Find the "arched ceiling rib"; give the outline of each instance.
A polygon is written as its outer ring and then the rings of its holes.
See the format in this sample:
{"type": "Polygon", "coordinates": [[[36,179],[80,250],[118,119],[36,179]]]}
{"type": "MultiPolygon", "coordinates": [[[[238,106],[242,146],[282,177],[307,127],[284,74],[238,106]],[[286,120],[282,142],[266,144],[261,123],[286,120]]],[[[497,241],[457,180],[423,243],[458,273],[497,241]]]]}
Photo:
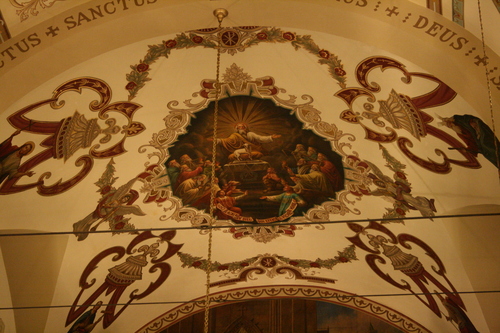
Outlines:
{"type": "MultiPolygon", "coordinates": [[[[192,165],[208,174],[215,72],[215,44],[219,31],[193,30],[217,26],[212,10],[224,6],[230,13],[221,32],[245,42],[237,49],[226,44],[221,61],[222,86],[221,121],[220,183],[228,192],[232,181],[238,181],[228,209],[218,216],[218,224],[232,227],[214,231],[213,256],[215,262],[212,293],[237,298],[240,292],[273,293],[273,287],[290,286],[307,295],[309,289],[364,295],[367,303],[387,307],[394,318],[401,315],[409,320],[392,325],[411,332],[406,324],[414,322],[426,332],[453,332],[453,323],[445,321],[446,308],[437,295],[425,295],[435,291],[448,293],[458,313],[467,315],[481,332],[494,331],[499,324],[486,309],[499,302],[453,291],[498,290],[494,275],[479,282],[471,270],[472,252],[481,257],[485,270],[497,263],[483,251],[492,251],[493,240],[475,239],[471,235],[494,234],[494,223],[476,225],[473,219],[431,219],[434,215],[498,212],[498,170],[493,163],[495,153],[472,151],[463,131],[467,125],[483,135],[491,121],[480,42],[472,33],[411,2],[238,1],[129,1],[126,10],[122,1],[95,0],[73,6],[63,1],[53,3],[54,16],[19,32],[0,47],[1,142],[13,134],[12,144],[34,143],[34,152],[21,158],[19,170],[33,173],[0,181],[3,233],[16,229],[71,232],[75,235],[50,236],[56,245],[35,249],[47,236],[34,236],[23,243],[13,238],[0,238],[5,279],[0,285],[9,287],[11,297],[1,307],[37,306],[33,299],[37,290],[54,291],[43,295],[50,309],[33,310],[31,322],[21,310],[0,312],[6,326],[26,333],[35,324],[37,332],[66,331],[99,300],[107,312],[93,332],[140,331],[143,326],[166,328],[166,318],[178,312],[177,303],[204,297],[207,234],[204,230],[206,201],[176,190],[169,162],[191,156],[181,164],[192,165]],[[300,180],[296,144],[317,149],[331,164],[316,156],[308,158],[324,181],[313,188],[300,180]],[[235,156],[236,143],[222,126],[244,121],[255,133],[268,138],[235,156]],[[430,219],[388,223],[362,222],[317,225],[309,222],[414,216],[430,219]],[[301,194],[290,206],[273,202],[286,190],[285,183],[301,194]],[[46,265],[50,275],[37,268],[27,277],[28,263],[46,265]],[[274,166],[283,182],[264,180],[274,166]],[[196,227],[173,232],[142,229],[196,227]],[[21,287],[30,282],[32,295],[20,295],[21,287]],[[302,227],[279,223],[279,219],[306,223],[302,227]],[[17,47],[25,40],[30,49],[23,53],[17,47]],[[109,303],[128,303],[122,311],[109,303]],[[84,234],[88,229],[115,233],[84,234]],[[16,255],[27,260],[16,268],[16,255]],[[340,187],[330,177],[341,176],[340,187]],[[31,189],[15,188],[33,182],[31,189]],[[128,297],[135,288],[140,297],[128,297]],[[242,221],[255,224],[251,227],[241,226],[242,221]],[[379,296],[404,293],[411,296],[379,296]],[[141,232],[118,233],[122,229],[141,232]],[[101,16],[94,14],[108,6],[101,16]],[[423,293],[419,299],[410,292],[423,293]]],[[[498,110],[500,90],[496,88],[500,59],[488,49],[493,109],[498,110]]],[[[473,218],[482,221],[497,221],[497,216],[473,218]]],[[[270,302],[273,313],[282,308],[270,302]]],[[[482,141],[478,147],[493,148],[482,141]]]]}

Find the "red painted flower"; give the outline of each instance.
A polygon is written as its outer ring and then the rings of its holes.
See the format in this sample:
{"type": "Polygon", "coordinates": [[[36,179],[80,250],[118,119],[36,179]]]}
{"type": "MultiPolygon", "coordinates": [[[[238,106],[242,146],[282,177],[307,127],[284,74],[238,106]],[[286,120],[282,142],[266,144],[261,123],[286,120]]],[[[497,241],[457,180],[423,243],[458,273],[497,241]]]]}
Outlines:
{"type": "Polygon", "coordinates": [[[310,266],[313,267],[320,267],[320,264],[316,263],[317,262],[314,262],[310,263],[310,266]]]}
{"type": "Polygon", "coordinates": [[[323,49],[318,52],[319,56],[325,59],[329,59],[330,55],[330,52],[326,50],[323,49]]]}
{"type": "Polygon", "coordinates": [[[105,186],[104,189],[103,187],[100,193],[102,194],[106,194],[111,190],[111,186],[107,185],[109,186],[105,186]]]}
{"type": "Polygon", "coordinates": [[[134,82],[129,82],[126,86],[125,88],[128,90],[132,90],[138,85],[134,82]]]}
{"type": "Polygon", "coordinates": [[[202,43],[204,39],[200,36],[195,35],[195,37],[194,35],[191,39],[193,43],[194,41],[194,43],[198,44],[202,43]]]}
{"type": "Polygon", "coordinates": [[[282,35],[284,39],[291,41],[295,40],[296,36],[291,32],[284,32],[286,33],[282,33],[284,34],[282,35]]]}
{"type": "Polygon", "coordinates": [[[218,266],[217,270],[220,270],[218,271],[223,270],[227,270],[228,268],[228,266],[226,265],[220,265],[222,266],[218,266]]]}
{"type": "Polygon", "coordinates": [[[289,261],[289,264],[295,266],[299,265],[298,264],[298,262],[294,261],[289,261]]]}
{"type": "Polygon", "coordinates": [[[259,40],[266,40],[268,37],[266,33],[262,32],[261,32],[256,35],[259,40]]]}
{"type": "Polygon", "coordinates": [[[201,266],[202,263],[199,261],[197,261],[192,264],[193,267],[197,267],[201,266]]]}
{"type": "Polygon", "coordinates": [[[244,262],[239,265],[243,267],[249,266],[249,264],[245,262],[244,262]]]}
{"type": "Polygon", "coordinates": [[[116,223],[114,226],[114,229],[119,230],[124,229],[122,228],[126,225],[125,224],[124,222],[118,222],[120,223],[116,223]]]}
{"type": "Polygon", "coordinates": [[[342,256],[338,258],[339,261],[344,263],[349,261],[349,259],[343,256],[342,256]]]}
{"type": "Polygon", "coordinates": [[[406,179],[406,177],[404,173],[399,171],[397,173],[396,171],[396,176],[401,179],[406,179]]]}
{"type": "Polygon", "coordinates": [[[400,215],[404,216],[406,213],[403,209],[399,208],[395,208],[397,209],[395,210],[397,214],[398,213],[400,215]]]}
{"type": "Polygon", "coordinates": [[[347,74],[346,73],[343,69],[339,67],[335,67],[334,70],[335,74],[339,76],[343,76],[347,74]]]}
{"type": "Polygon", "coordinates": [[[174,40],[169,40],[165,42],[166,49],[167,48],[174,48],[176,45],[178,43],[174,40]]]}
{"type": "Polygon", "coordinates": [[[148,65],[144,63],[139,63],[141,64],[138,64],[136,68],[138,72],[144,72],[148,70],[149,69],[149,65],[148,65]]]}

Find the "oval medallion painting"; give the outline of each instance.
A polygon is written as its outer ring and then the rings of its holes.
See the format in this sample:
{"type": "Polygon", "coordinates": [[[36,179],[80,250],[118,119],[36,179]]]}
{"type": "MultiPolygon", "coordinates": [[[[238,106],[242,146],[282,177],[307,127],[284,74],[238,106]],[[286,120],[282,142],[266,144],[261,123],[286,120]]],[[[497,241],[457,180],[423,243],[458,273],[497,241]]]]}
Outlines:
{"type": "Polygon", "coordinates": [[[216,215],[218,219],[249,223],[268,223],[285,221],[291,217],[301,215],[314,205],[318,205],[334,197],[335,193],[343,188],[343,171],[341,157],[332,150],[330,143],[310,130],[303,129],[303,124],[287,109],[276,105],[273,101],[249,96],[236,96],[223,99],[218,104],[216,137],[214,145],[214,102],[198,113],[187,128],[188,133],[181,135],[170,150],[170,158],[165,162],[174,195],[181,199],[184,206],[188,205],[195,208],[209,211],[211,184],[209,180],[214,168],[217,183],[214,203],[216,207],[216,215]],[[217,162],[213,166],[212,159],[214,148],[217,162]]]}

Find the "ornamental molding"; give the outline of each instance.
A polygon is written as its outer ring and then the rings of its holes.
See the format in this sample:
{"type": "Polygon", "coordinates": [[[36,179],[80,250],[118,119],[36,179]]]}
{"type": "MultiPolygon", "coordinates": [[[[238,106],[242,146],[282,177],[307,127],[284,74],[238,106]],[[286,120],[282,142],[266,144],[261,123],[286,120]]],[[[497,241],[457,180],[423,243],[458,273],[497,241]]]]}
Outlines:
{"type": "MultiPolygon", "coordinates": [[[[209,299],[211,308],[225,305],[234,302],[241,302],[260,299],[312,298],[317,301],[332,303],[343,306],[362,311],[380,319],[408,333],[432,333],[429,330],[417,322],[395,310],[361,296],[330,288],[313,286],[279,285],[267,286],[234,289],[210,294],[209,299]]],[[[148,333],[159,332],[190,316],[205,310],[205,296],[202,296],[172,309],[141,327],[136,333],[148,333]]]]}

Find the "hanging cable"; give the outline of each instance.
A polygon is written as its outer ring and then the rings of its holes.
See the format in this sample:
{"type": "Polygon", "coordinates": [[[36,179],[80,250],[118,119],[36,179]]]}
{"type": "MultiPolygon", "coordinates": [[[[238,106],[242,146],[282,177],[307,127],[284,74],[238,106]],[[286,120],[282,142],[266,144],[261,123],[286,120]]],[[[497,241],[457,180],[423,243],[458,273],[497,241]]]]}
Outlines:
{"type": "Polygon", "coordinates": [[[485,42],[483,24],[481,5],[480,0],[478,0],[478,8],[481,37],[483,56],[485,62],[484,64],[486,81],[488,94],[490,116],[492,124],[493,138],[494,145],[495,149],[496,161],[496,167],[498,168],[499,178],[500,182],[500,166],[499,149],[496,134],[496,130],[494,116],[491,89],[489,71],[487,63],[486,43],[485,42]]]}
{"type": "MultiPolygon", "coordinates": [[[[222,43],[221,42],[221,36],[219,32],[219,39],[217,49],[216,71],[215,92],[216,92],[215,97],[213,119],[212,165],[211,174],[211,180],[210,211],[209,215],[210,215],[208,222],[210,228],[208,232],[208,248],[206,274],[206,289],[204,315],[204,332],[209,333],[210,288],[210,275],[212,267],[212,252],[213,228],[215,217],[215,199],[217,184],[215,175],[217,158],[216,154],[217,146],[217,130],[218,122],[219,100],[221,91],[219,78],[220,74],[220,59],[222,43]]],[[[228,14],[227,10],[223,9],[216,9],[213,13],[218,21],[218,27],[220,32],[222,26],[222,21],[228,14]]]]}
{"type": "MultiPolygon", "coordinates": [[[[359,295],[355,294],[349,295],[349,297],[356,298],[395,297],[437,295],[447,295],[443,292],[431,292],[427,293],[421,292],[423,293],[407,293],[361,294],[359,295]]],[[[200,300],[188,300],[184,301],[168,301],[154,302],[112,303],[103,303],[102,306],[134,306],[153,305],[176,304],[181,304],[200,303],[200,300]]],[[[0,307],[0,311],[15,310],[44,309],[61,308],[81,307],[84,304],[79,304],[75,305],[71,304],[71,305],[28,306],[4,307],[0,307]]],[[[457,291],[453,293],[462,295],[471,294],[489,294],[500,293],[500,290],[487,290],[483,291],[457,291]]],[[[296,298],[307,300],[325,300],[337,298],[336,296],[301,296],[296,298]]],[[[212,301],[219,305],[223,304],[225,305],[233,303],[240,303],[243,301],[239,299],[229,300],[224,300],[221,299],[212,301]]],[[[265,301],[271,298],[256,298],[251,301],[265,301]]],[[[93,306],[96,304],[92,304],[88,306],[93,306]]],[[[279,298],[286,298],[284,297],[276,297],[279,298]]]]}

